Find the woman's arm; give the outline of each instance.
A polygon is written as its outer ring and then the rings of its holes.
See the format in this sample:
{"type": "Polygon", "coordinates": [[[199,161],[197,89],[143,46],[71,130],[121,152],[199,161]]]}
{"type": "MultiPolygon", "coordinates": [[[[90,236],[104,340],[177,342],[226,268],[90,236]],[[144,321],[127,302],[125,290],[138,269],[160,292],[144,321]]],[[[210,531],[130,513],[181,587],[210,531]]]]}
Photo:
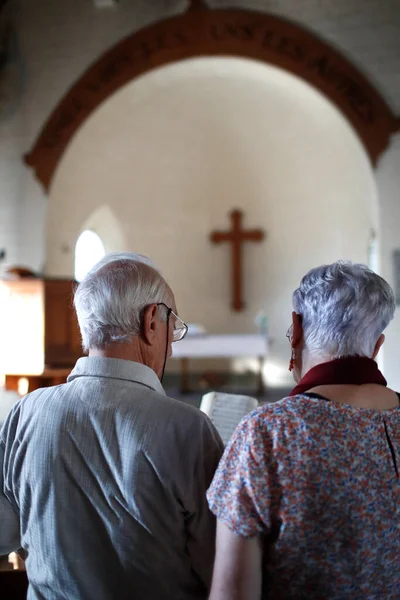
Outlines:
{"type": "Polygon", "coordinates": [[[231,531],[228,527],[218,520],[217,525],[216,557],[214,569],[211,593],[209,600],[260,600],[262,585],[262,553],[260,535],[249,538],[240,537],[231,531]]]}

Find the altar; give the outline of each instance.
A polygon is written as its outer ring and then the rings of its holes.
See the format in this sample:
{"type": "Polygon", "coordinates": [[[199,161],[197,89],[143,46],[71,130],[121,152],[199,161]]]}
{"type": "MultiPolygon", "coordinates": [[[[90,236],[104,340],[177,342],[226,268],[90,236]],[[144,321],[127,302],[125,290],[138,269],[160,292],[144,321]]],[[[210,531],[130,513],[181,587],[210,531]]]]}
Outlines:
{"type": "Polygon", "coordinates": [[[172,346],[173,353],[172,358],[180,359],[181,363],[181,391],[185,392],[189,391],[189,360],[203,358],[237,358],[248,357],[257,358],[259,366],[257,376],[257,394],[262,396],[265,392],[265,384],[263,378],[263,370],[266,358],[268,354],[269,346],[268,338],[264,335],[258,334],[223,334],[215,335],[202,334],[198,335],[188,335],[182,340],[172,346]]]}

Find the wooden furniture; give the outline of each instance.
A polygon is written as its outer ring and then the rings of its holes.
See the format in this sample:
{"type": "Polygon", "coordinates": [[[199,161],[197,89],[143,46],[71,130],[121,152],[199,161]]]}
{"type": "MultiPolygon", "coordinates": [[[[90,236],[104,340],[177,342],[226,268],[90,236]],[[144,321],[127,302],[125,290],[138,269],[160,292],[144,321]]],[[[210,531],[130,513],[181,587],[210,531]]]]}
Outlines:
{"type": "Polygon", "coordinates": [[[5,600],[24,600],[27,598],[28,584],[29,584],[26,572],[22,570],[13,570],[9,571],[0,571],[0,596],[5,600]]]}
{"type": "Polygon", "coordinates": [[[263,378],[263,370],[266,357],[268,353],[269,342],[267,336],[256,334],[224,334],[219,335],[189,335],[182,340],[172,345],[173,353],[171,357],[181,359],[181,391],[184,393],[189,391],[189,359],[198,358],[230,358],[249,357],[258,358],[259,367],[257,377],[257,394],[262,396],[265,392],[265,384],[263,378]]]}
{"type": "Polygon", "coordinates": [[[37,375],[22,374],[24,373],[9,375],[11,374],[5,374],[5,386],[6,390],[17,391],[21,396],[40,388],[58,385],[66,382],[67,378],[73,368],[72,364],[71,367],[58,369],[46,368],[44,370],[41,374],[37,375]]]}
{"type": "Polygon", "coordinates": [[[7,342],[1,349],[1,368],[5,376],[6,389],[18,390],[20,379],[25,378],[29,381],[25,392],[47,385],[53,385],[64,382],[76,361],[82,354],[80,335],[72,301],[74,281],[62,279],[48,279],[25,278],[0,281],[0,325],[3,337],[7,342]]]}
{"type": "Polygon", "coordinates": [[[243,212],[239,210],[233,210],[231,213],[232,229],[229,231],[215,231],[211,233],[210,238],[213,243],[230,242],[232,250],[232,302],[231,306],[234,311],[242,311],[245,306],[243,301],[242,286],[242,246],[245,241],[262,241],[265,236],[264,232],[260,229],[246,230],[242,228],[242,224],[243,212]]]}

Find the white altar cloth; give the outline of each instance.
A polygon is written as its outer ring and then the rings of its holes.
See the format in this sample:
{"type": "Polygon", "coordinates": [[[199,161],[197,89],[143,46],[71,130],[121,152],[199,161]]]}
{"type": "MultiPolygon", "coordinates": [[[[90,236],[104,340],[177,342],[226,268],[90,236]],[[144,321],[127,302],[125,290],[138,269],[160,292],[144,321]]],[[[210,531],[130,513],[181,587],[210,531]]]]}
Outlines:
{"type": "Polygon", "coordinates": [[[268,353],[268,340],[265,335],[253,334],[221,334],[219,335],[189,335],[179,342],[172,344],[173,358],[201,358],[232,357],[261,357],[265,358],[268,353]]]}

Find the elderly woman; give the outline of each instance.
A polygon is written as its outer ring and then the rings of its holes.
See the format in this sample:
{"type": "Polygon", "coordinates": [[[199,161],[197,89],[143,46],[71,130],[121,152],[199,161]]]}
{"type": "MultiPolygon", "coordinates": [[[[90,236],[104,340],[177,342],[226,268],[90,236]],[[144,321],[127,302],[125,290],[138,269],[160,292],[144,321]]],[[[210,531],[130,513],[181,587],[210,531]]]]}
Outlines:
{"type": "Polygon", "coordinates": [[[277,403],[262,406],[242,420],[227,448],[208,494],[210,508],[218,518],[217,549],[211,600],[301,599],[314,600],[384,600],[400,598],[400,415],[398,394],[386,387],[386,381],[374,361],[384,340],[383,332],[393,317],[395,305],[392,289],[383,279],[362,265],[344,262],[311,269],[293,295],[293,323],[288,333],[292,349],[290,366],[297,384],[290,396],[277,403]]]}

